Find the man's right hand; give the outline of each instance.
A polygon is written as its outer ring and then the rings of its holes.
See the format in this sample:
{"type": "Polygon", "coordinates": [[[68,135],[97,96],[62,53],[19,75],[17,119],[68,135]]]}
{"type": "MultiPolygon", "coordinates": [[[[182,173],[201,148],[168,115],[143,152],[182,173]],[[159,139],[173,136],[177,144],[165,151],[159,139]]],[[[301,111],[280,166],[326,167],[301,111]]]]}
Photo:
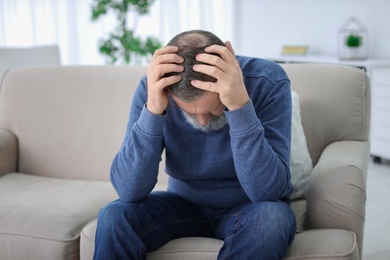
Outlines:
{"type": "Polygon", "coordinates": [[[160,49],[156,50],[154,54],[150,65],[147,74],[147,87],[148,89],[147,108],[151,113],[156,114],[163,114],[168,104],[168,94],[166,88],[168,86],[176,83],[181,80],[181,76],[177,75],[173,75],[168,77],[164,77],[164,75],[170,73],[175,72],[179,72],[183,71],[184,67],[179,64],[183,63],[184,59],[176,54],[178,47],[174,46],[165,46],[160,49]]]}

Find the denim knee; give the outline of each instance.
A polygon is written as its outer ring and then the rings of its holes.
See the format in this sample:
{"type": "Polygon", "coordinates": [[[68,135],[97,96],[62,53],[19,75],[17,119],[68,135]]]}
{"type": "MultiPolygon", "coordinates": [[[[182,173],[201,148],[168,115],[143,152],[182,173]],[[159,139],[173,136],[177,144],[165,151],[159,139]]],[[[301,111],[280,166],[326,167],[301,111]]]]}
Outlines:
{"type": "Polygon", "coordinates": [[[115,203],[117,201],[114,201],[106,205],[102,208],[100,210],[98,214],[98,218],[106,219],[107,216],[111,216],[110,217],[117,215],[113,213],[115,213],[117,207],[115,203]]]}
{"type": "Polygon", "coordinates": [[[217,237],[224,240],[224,245],[221,250],[219,255],[219,259],[233,258],[236,259],[270,259],[280,259],[287,254],[288,246],[293,240],[295,232],[295,217],[289,205],[283,202],[260,202],[245,205],[237,208],[224,215],[217,229],[217,237]]]}
{"type": "Polygon", "coordinates": [[[132,215],[134,205],[122,202],[119,200],[112,202],[101,209],[98,216],[95,245],[94,259],[146,259],[146,249],[142,241],[138,237],[135,231],[129,221],[128,217],[132,215]],[[122,246],[127,244],[132,246],[122,246]]]}
{"type": "Polygon", "coordinates": [[[283,202],[262,202],[258,205],[254,204],[255,210],[252,211],[252,214],[246,214],[247,220],[243,219],[253,232],[259,234],[265,238],[263,242],[270,241],[279,241],[284,244],[291,244],[294,238],[296,230],[296,225],[295,216],[292,211],[289,205],[283,202]]]}
{"type": "Polygon", "coordinates": [[[99,229],[103,228],[108,230],[117,228],[118,223],[123,223],[123,220],[127,222],[125,217],[127,209],[126,211],[123,204],[124,203],[117,200],[108,204],[101,209],[100,210],[98,214],[98,221],[97,226],[99,229]]]}

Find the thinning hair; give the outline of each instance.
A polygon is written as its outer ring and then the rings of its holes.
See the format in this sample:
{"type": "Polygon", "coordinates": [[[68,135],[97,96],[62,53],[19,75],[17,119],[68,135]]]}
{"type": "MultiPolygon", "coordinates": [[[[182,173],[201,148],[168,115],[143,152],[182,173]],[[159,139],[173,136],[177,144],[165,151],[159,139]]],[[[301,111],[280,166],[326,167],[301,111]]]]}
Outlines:
{"type": "MultiPolygon", "coordinates": [[[[181,75],[182,79],[178,83],[168,86],[168,89],[178,98],[186,102],[190,102],[201,96],[205,91],[197,88],[196,88],[191,85],[191,80],[198,80],[208,82],[216,82],[215,78],[200,72],[195,72],[192,67],[196,64],[203,64],[195,59],[197,55],[205,52],[204,49],[209,46],[214,45],[218,45],[225,46],[222,40],[212,33],[207,31],[199,30],[191,30],[179,34],[172,38],[167,45],[180,47],[176,54],[184,58],[184,62],[182,64],[184,68],[183,72],[165,74],[165,76],[176,75],[181,75]]],[[[212,54],[218,56],[218,54],[212,54]]]]}

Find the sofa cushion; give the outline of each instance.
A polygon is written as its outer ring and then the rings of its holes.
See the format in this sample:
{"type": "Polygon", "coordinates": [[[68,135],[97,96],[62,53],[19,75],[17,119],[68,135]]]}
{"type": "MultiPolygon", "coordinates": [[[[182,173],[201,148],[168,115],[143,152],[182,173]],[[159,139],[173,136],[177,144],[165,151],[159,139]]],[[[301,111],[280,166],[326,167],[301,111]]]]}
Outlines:
{"type": "Polygon", "coordinates": [[[169,242],[157,250],[148,254],[147,260],[173,260],[177,259],[196,260],[200,259],[205,260],[214,260],[218,258],[219,251],[223,244],[222,240],[212,238],[192,237],[186,237],[173,240],[169,242]]]}
{"type": "Polygon", "coordinates": [[[116,193],[109,182],[70,180],[29,175],[20,173],[12,173],[0,177],[0,249],[0,259],[77,259],[79,255],[79,236],[82,229],[89,221],[97,216],[99,209],[109,202],[117,198],[116,193]]]}
{"type": "Polygon", "coordinates": [[[83,229],[80,236],[80,259],[82,260],[86,260],[93,259],[95,238],[97,226],[97,218],[95,218],[86,225],[83,229]]]}
{"type": "Polygon", "coordinates": [[[14,69],[7,72],[2,83],[0,99],[0,128],[5,129],[17,136],[18,140],[18,171],[35,175],[74,179],[100,180],[107,181],[112,159],[118,151],[122,143],[129,115],[129,110],[131,99],[140,79],[146,72],[148,66],[65,66],[22,68],[14,69]]]}
{"type": "Polygon", "coordinates": [[[305,231],[296,235],[294,241],[290,247],[287,256],[284,258],[289,260],[298,259],[319,259],[323,260],[328,259],[337,259],[341,260],[354,259],[359,259],[359,252],[355,234],[350,231],[338,229],[318,229],[316,230],[311,230],[305,231]]]}
{"type": "MultiPolygon", "coordinates": [[[[330,229],[324,229],[322,230],[310,230],[297,234],[293,243],[289,248],[288,255],[284,258],[289,260],[298,259],[338,259],[342,260],[353,259],[358,259],[358,249],[356,239],[356,235],[352,232],[344,230],[330,229]]],[[[147,260],[162,260],[167,259],[171,260],[180,259],[217,259],[218,253],[224,241],[210,238],[189,237],[172,240],[157,250],[148,254],[147,260]]],[[[95,219],[86,225],[82,232],[81,237],[80,260],[89,260],[93,258],[94,244],[97,220],[95,219]]]]}
{"type": "Polygon", "coordinates": [[[369,135],[370,119],[370,86],[367,75],[364,70],[359,70],[352,66],[333,65],[325,64],[299,64],[285,63],[281,65],[287,73],[291,83],[291,89],[299,93],[302,122],[304,128],[308,146],[314,166],[318,161],[322,152],[329,144],[339,140],[367,140],[369,135]]]}
{"type": "Polygon", "coordinates": [[[305,198],[307,189],[308,182],[313,168],[312,161],[308,149],[305,135],[301,120],[301,112],[300,108],[299,97],[296,92],[292,91],[291,93],[292,99],[292,120],[291,143],[291,156],[290,161],[291,183],[293,184],[294,188],[293,192],[291,193],[290,198],[292,200],[305,198]]]}
{"type": "MultiPolygon", "coordinates": [[[[156,251],[148,254],[147,260],[162,260],[167,259],[171,260],[178,259],[200,259],[205,260],[209,259],[212,260],[217,259],[219,251],[223,244],[222,240],[198,237],[186,237],[188,238],[183,238],[172,240],[156,251]]],[[[80,260],[89,260],[93,258],[95,234],[96,232],[97,220],[95,219],[86,225],[81,234],[80,251],[80,260]]]]}
{"type": "MultiPolygon", "coordinates": [[[[190,238],[185,238],[173,240],[155,252],[150,253],[148,256],[148,260],[155,259],[172,259],[171,257],[175,256],[175,259],[191,259],[188,254],[191,252],[198,252],[194,257],[199,257],[202,253],[202,259],[216,259],[220,248],[221,248],[223,241],[219,240],[204,238],[196,238],[192,237],[190,238]]],[[[97,224],[97,219],[94,219],[85,226],[82,231],[80,240],[80,260],[88,260],[93,258],[95,237],[97,224]]],[[[291,204],[292,209],[296,217],[297,227],[297,233],[305,232],[306,224],[306,200],[294,200],[291,204]]],[[[305,241],[303,238],[312,236],[316,237],[316,232],[306,232],[299,240],[305,241]]],[[[321,238],[327,236],[332,237],[329,232],[324,230],[318,233],[321,238]]],[[[347,233],[338,234],[334,237],[341,236],[345,236],[349,237],[350,232],[344,231],[347,233]]],[[[301,244],[306,242],[297,242],[301,244]]],[[[296,250],[295,248],[291,254],[296,250]]]]}
{"type": "MultiPolygon", "coordinates": [[[[294,242],[289,248],[288,255],[283,259],[322,259],[337,259],[341,260],[358,259],[358,251],[355,234],[351,231],[331,229],[326,229],[322,230],[317,230],[307,231],[296,235],[294,242]]],[[[217,259],[218,253],[223,244],[223,241],[211,238],[206,238],[193,237],[189,238],[181,238],[173,240],[169,242],[154,252],[148,254],[147,260],[155,260],[196,259],[200,259],[205,260],[210,259],[217,259]]]]}

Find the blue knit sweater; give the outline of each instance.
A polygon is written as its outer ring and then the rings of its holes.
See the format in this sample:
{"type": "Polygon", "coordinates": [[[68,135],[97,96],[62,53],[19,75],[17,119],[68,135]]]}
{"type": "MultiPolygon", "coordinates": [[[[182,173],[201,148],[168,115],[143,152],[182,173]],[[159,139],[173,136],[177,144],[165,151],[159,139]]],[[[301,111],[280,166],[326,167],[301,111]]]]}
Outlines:
{"type": "Polygon", "coordinates": [[[166,149],[166,172],[170,176],[168,190],[176,193],[194,204],[209,207],[225,208],[234,206],[244,202],[287,200],[292,190],[289,167],[291,128],[291,96],[289,79],[282,68],[275,63],[262,59],[237,56],[243,75],[244,81],[251,100],[247,105],[237,110],[224,112],[229,124],[217,131],[207,133],[193,128],[185,119],[179,108],[171,98],[164,115],[154,115],[144,107],[147,100],[147,77],[142,78],[133,98],[127,130],[122,147],[114,159],[111,168],[111,181],[122,201],[127,202],[135,202],[143,199],[151,192],[157,181],[157,177],[162,151],[166,149]]]}

